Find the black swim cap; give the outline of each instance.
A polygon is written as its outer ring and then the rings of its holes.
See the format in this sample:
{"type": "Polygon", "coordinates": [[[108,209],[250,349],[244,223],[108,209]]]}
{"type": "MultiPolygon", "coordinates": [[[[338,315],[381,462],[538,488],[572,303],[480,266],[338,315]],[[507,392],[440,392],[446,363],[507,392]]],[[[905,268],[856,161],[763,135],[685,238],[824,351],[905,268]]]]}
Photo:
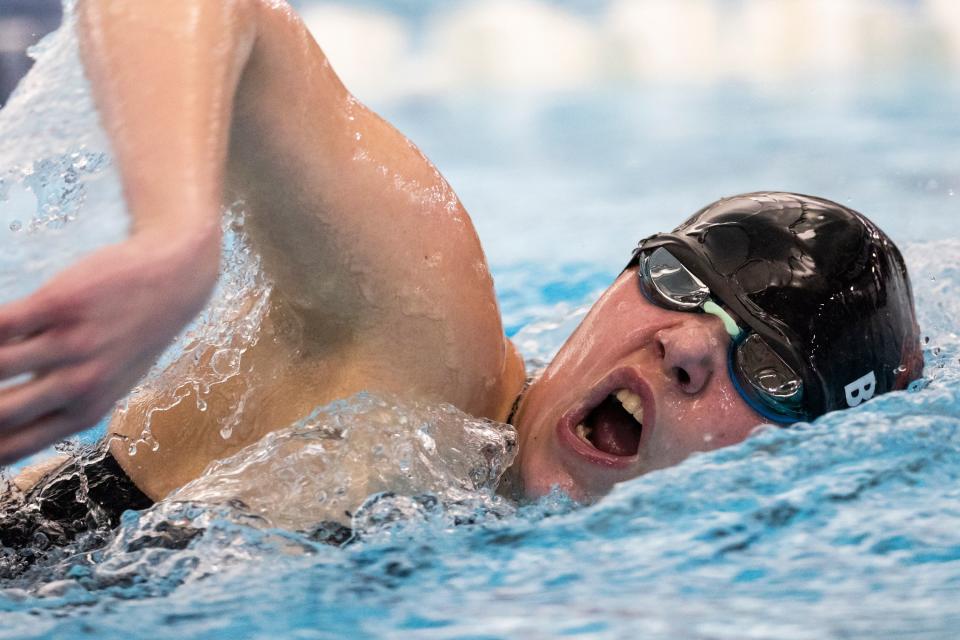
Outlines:
{"type": "Polygon", "coordinates": [[[827,199],[789,193],[757,192],[722,199],[703,208],[670,233],[658,234],[641,242],[637,253],[663,246],[709,287],[714,297],[736,315],[738,321],[760,335],[774,351],[802,377],[804,388],[803,417],[809,420],[832,410],[855,406],[874,395],[903,388],[922,375],[923,362],[909,278],[900,251],[880,229],[861,214],[827,199]]]}

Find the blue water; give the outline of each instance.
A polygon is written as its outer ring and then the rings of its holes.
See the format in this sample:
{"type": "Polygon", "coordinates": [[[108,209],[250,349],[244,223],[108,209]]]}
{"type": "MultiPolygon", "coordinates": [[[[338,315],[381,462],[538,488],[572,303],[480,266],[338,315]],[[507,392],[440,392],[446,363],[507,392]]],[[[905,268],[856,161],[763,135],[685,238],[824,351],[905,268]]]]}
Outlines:
{"type": "Polygon", "coordinates": [[[557,494],[535,504],[478,509],[467,524],[454,525],[455,504],[400,510],[404,517],[384,518],[343,549],[317,544],[299,533],[248,526],[220,509],[167,505],[128,517],[106,549],[52,559],[21,578],[0,583],[0,638],[562,638],[726,639],[955,638],[960,625],[960,464],[960,233],[956,232],[960,176],[960,96],[955,85],[928,76],[906,84],[799,85],[771,91],[731,84],[689,89],[651,86],[572,94],[471,96],[395,100],[373,105],[417,142],[447,176],[470,210],[490,257],[507,329],[531,360],[548,360],[594,295],[619,271],[637,237],[667,227],[719,195],[766,188],[816,193],[851,204],[875,218],[904,248],[913,277],[927,360],[925,387],[915,393],[897,393],[789,430],[765,429],[745,442],[623,484],[596,505],[579,508],[557,494]],[[203,526],[204,532],[182,549],[139,548],[133,543],[165,521],[203,526]]]}
{"type": "MultiPolygon", "coordinates": [[[[949,327],[937,326],[928,346],[929,384],[922,392],[889,394],[857,409],[830,415],[807,427],[764,430],[741,445],[692,458],[679,466],[625,483],[593,507],[576,508],[558,495],[513,511],[478,516],[475,524],[455,526],[439,512],[389,523],[343,549],[314,544],[299,534],[242,526],[211,511],[205,515],[206,532],[183,550],[132,551],[117,543],[106,552],[65,559],[0,591],[1,638],[147,637],[448,638],[578,637],[603,638],[952,638],[960,621],[960,407],[956,339],[949,327]]],[[[950,317],[960,282],[955,264],[946,264],[932,278],[917,282],[927,328],[950,317]]],[[[130,513],[121,530],[128,540],[150,532],[155,523],[130,513]]],[[[929,245],[912,263],[928,266],[932,253],[959,255],[960,242],[929,245]]],[[[504,291],[503,298],[527,295],[534,301],[554,298],[553,287],[533,292],[504,291]]],[[[174,522],[197,521],[197,513],[168,512],[174,522]]]]}

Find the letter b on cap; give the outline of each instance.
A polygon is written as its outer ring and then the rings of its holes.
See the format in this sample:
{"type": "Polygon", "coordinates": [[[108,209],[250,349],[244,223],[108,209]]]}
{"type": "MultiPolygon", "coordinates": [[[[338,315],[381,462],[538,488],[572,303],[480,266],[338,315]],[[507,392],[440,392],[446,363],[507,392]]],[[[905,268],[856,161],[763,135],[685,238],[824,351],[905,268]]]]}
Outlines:
{"type": "Polygon", "coordinates": [[[848,407],[853,407],[857,406],[863,402],[870,399],[874,396],[876,389],[876,378],[874,372],[872,371],[867,374],[850,383],[844,387],[848,407]]]}

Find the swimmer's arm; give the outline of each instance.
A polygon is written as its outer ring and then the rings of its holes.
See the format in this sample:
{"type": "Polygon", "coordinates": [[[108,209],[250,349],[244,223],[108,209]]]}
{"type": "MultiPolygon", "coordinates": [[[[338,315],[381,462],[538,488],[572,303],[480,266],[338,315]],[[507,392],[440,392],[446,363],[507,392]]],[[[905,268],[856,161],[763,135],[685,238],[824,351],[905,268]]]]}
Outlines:
{"type": "Polygon", "coordinates": [[[280,294],[301,312],[309,349],[353,364],[339,377],[336,394],[358,389],[383,389],[445,401],[477,415],[504,418],[523,380],[522,364],[504,334],[486,259],[470,218],[452,189],[430,161],[402,134],[353,97],[341,82],[320,47],[296,15],[272,2],[258,2],[258,39],[238,87],[228,167],[228,182],[249,205],[247,227],[280,294]]]}
{"type": "Polygon", "coordinates": [[[10,462],[95,423],[138,381],[173,337],[202,307],[216,280],[219,255],[219,215],[230,112],[235,85],[256,34],[248,2],[81,0],[78,9],[82,57],[104,125],[110,136],[132,222],[130,239],[96,252],[55,277],[32,296],[0,308],[0,380],[29,372],[30,381],[0,391],[0,464],[10,462]]]}
{"type": "MultiPolygon", "coordinates": [[[[263,408],[262,419],[248,408],[249,439],[284,425],[319,404],[364,390],[391,391],[434,401],[446,401],[476,415],[505,419],[524,378],[522,361],[505,338],[490,277],[477,235],[459,200],[430,162],[401,134],[353,98],[328,64],[326,57],[295,13],[281,0],[220,1],[207,4],[251,10],[255,33],[251,49],[235,49],[248,41],[228,36],[226,41],[245,62],[234,95],[225,178],[227,203],[240,198],[246,202],[245,227],[274,286],[272,299],[280,319],[291,306],[301,321],[282,324],[303,327],[303,342],[260,340],[246,362],[261,363],[280,354],[289,364],[291,374],[265,383],[285,419],[267,419],[275,409],[263,408]]],[[[212,402],[203,416],[184,403],[171,410],[154,412],[149,399],[116,418],[108,429],[118,437],[112,450],[132,479],[151,496],[160,498],[239,442],[236,435],[226,444],[215,425],[225,408],[212,402]],[[151,434],[160,445],[159,451],[130,457],[120,441],[139,438],[145,413],[150,415],[151,434]]],[[[190,93],[199,76],[188,73],[182,80],[167,79],[164,90],[190,93]]],[[[155,16],[158,29],[177,30],[167,13],[155,16]]],[[[222,72],[206,82],[225,82],[233,77],[222,72]]],[[[221,65],[233,57],[219,57],[221,65]]]]}

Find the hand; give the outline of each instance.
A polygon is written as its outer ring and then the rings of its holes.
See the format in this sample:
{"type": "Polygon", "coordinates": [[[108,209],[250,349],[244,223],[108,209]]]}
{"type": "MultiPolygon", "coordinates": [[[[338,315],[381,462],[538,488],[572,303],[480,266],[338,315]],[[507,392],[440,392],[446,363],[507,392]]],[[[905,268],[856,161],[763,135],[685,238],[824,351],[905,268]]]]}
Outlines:
{"type": "Polygon", "coordinates": [[[0,381],[30,373],[28,380],[0,390],[0,465],[7,464],[95,424],[139,381],[174,337],[201,310],[217,278],[219,237],[173,239],[143,232],[122,243],[103,248],[64,271],[30,297],[0,307],[0,381]]]}

